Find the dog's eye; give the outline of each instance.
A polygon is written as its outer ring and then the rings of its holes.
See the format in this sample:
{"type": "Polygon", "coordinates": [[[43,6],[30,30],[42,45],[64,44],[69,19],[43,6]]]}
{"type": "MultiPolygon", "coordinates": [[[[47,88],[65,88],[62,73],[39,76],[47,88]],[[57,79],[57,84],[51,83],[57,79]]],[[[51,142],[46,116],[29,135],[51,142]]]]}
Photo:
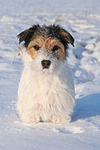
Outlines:
{"type": "Polygon", "coordinates": [[[38,50],[41,48],[37,45],[32,46],[34,47],[34,49],[38,51],[38,50]]]}
{"type": "Polygon", "coordinates": [[[52,49],[53,52],[57,51],[59,48],[59,46],[55,45],[52,49]]]}

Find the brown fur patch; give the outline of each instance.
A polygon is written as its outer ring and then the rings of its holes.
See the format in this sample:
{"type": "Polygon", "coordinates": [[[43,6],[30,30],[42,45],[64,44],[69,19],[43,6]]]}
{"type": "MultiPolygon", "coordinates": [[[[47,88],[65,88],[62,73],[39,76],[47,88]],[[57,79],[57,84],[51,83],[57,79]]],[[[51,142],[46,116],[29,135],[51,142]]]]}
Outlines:
{"type": "Polygon", "coordinates": [[[64,38],[65,37],[72,45],[74,48],[74,40],[72,36],[66,31],[66,32],[63,30],[59,31],[61,32],[61,36],[62,34],[64,38]]]}
{"type": "Polygon", "coordinates": [[[58,46],[59,47],[54,53],[57,59],[59,59],[64,55],[65,51],[63,44],[57,39],[49,38],[48,38],[45,43],[45,45],[46,49],[51,50],[52,50],[54,46],[58,46]]]}
{"type": "Polygon", "coordinates": [[[37,45],[41,48],[40,49],[43,47],[43,42],[44,44],[43,40],[44,41],[42,37],[38,37],[36,38],[30,42],[27,49],[27,52],[30,56],[31,54],[31,56],[34,61],[35,56],[36,57],[40,50],[38,50],[38,51],[33,47],[36,45],[37,45]]]}
{"type": "Polygon", "coordinates": [[[30,56],[31,54],[32,59],[34,59],[40,51],[49,51],[47,52],[52,51],[53,55],[58,59],[59,59],[65,54],[65,50],[63,45],[58,39],[54,38],[45,38],[41,36],[39,36],[37,37],[30,42],[27,49],[27,52],[30,56]],[[54,46],[56,46],[59,48],[57,50],[53,51],[54,46]],[[35,46],[38,46],[39,48],[37,51],[35,48],[35,46]]]}

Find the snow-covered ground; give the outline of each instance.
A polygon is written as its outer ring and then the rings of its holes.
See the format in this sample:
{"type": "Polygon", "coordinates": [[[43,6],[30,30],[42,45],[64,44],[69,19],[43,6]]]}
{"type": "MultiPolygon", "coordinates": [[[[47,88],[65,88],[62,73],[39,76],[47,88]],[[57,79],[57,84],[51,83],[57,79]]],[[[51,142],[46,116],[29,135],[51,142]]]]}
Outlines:
{"type": "Polygon", "coordinates": [[[53,0],[55,1],[45,0],[0,0],[0,150],[100,150],[100,1],[98,0],[53,0]],[[15,105],[17,101],[17,91],[23,65],[22,61],[17,57],[13,63],[14,58],[18,51],[17,47],[14,43],[19,41],[16,37],[18,33],[34,24],[34,23],[45,24],[50,25],[48,24],[54,23],[59,24],[69,31],[73,35],[75,39],[75,48],[70,47],[69,52],[69,56],[68,61],[73,73],[75,81],[76,103],[75,112],[71,122],[67,125],[57,125],[49,123],[41,123],[33,125],[26,125],[22,124],[17,116],[16,108],[15,105]]]}

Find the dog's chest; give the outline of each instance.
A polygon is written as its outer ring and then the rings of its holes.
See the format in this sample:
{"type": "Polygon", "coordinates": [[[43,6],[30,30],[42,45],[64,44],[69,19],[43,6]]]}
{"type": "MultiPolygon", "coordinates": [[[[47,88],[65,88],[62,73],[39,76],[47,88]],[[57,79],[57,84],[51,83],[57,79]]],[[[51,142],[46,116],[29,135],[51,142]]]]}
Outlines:
{"type": "Polygon", "coordinates": [[[50,93],[54,91],[55,84],[53,80],[54,80],[54,78],[49,76],[43,76],[39,75],[37,78],[36,84],[37,90],[37,98],[39,99],[43,98],[41,99],[46,99],[50,94],[50,93]]]}

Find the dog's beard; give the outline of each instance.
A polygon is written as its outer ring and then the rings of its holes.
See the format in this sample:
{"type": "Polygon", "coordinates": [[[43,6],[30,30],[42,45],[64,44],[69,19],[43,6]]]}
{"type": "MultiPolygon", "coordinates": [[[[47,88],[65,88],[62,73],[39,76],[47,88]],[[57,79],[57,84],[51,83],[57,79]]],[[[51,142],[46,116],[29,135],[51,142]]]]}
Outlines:
{"type": "Polygon", "coordinates": [[[51,55],[46,56],[48,55],[44,54],[46,55],[39,53],[35,59],[31,61],[31,65],[32,69],[36,71],[37,73],[45,75],[49,75],[53,74],[58,70],[59,66],[59,59],[58,61],[56,57],[52,57],[51,55]],[[41,63],[43,60],[47,60],[51,61],[51,63],[49,67],[47,68],[43,68],[43,67],[41,63]]]}

